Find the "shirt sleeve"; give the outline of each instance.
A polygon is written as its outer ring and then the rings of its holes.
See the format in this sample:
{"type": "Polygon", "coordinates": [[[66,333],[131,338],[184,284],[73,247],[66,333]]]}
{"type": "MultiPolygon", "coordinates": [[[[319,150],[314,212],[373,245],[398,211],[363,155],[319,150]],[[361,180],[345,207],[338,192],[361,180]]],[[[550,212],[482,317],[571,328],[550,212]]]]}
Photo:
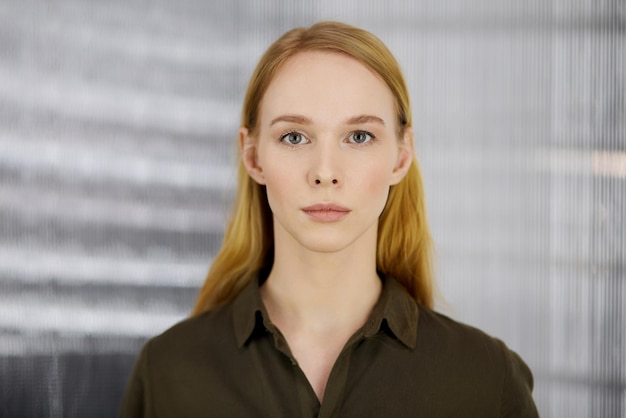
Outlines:
{"type": "Polygon", "coordinates": [[[151,394],[149,389],[148,374],[148,356],[149,342],[141,351],[130,378],[123,398],[120,410],[119,418],[151,418],[155,416],[151,410],[151,394]]]}
{"type": "Polygon", "coordinates": [[[534,383],[532,374],[529,368],[519,355],[504,346],[505,354],[505,369],[500,417],[515,418],[538,418],[539,416],[532,396],[532,392],[534,383]]]}

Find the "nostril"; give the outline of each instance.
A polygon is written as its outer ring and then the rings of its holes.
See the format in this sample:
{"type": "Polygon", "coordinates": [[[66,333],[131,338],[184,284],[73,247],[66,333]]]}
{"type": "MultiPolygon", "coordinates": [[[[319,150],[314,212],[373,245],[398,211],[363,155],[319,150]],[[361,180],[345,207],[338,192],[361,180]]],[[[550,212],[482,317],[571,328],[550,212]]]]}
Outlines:
{"type": "Polygon", "coordinates": [[[322,182],[318,179],[316,179],[315,182],[315,184],[319,184],[322,182]]]}
{"type": "Polygon", "coordinates": [[[333,179],[332,182],[333,184],[337,184],[338,182],[338,180],[337,179],[333,179]]]}

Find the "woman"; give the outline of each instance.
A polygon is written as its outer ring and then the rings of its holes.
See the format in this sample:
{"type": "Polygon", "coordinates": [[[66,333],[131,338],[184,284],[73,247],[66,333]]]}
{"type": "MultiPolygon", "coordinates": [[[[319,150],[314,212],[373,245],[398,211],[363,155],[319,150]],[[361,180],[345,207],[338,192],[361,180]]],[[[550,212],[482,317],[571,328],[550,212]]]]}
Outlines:
{"type": "Polygon", "coordinates": [[[325,22],[287,32],[266,51],[251,78],[244,102],[239,140],[241,154],[238,190],[232,219],[196,304],[194,316],[149,341],[143,349],[126,392],[121,417],[449,417],[537,417],[531,394],[533,377],[525,363],[502,343],[475,329],[433,312],[433,282],[430,259],[432,244],[427,225],[421,176],[415,162],[408,91],[396,60],[381,41],[368,32],[340,23],[325,22]]]}

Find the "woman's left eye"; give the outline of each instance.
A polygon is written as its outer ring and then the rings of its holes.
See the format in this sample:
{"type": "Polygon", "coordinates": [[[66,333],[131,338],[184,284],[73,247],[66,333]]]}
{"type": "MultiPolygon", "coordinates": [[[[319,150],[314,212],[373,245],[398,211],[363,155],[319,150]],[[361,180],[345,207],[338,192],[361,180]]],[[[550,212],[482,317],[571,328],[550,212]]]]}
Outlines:
{"type": "Polygon", "coordinates": [[[370,141],[374,138],[373,135],[367,132],[363,131],[358,131],[351,133],[348,138],[350,142],[357,144],[362,144],[366,143],[370,141]]]}

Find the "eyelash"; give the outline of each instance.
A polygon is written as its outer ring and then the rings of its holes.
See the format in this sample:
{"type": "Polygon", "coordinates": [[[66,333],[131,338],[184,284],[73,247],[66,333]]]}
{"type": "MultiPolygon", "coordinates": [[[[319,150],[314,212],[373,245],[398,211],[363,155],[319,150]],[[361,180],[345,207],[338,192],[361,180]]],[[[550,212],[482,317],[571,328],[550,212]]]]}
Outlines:
{"type": "Polygon", "coordinates": [[[368,136],[369,138],[370,139],[363,143],[351,142],[351,143],[362,146],[372,145],[371,144],[376,141],[376,136],[374,135],[370,132],[363,130],[352,131],[348,136],[348,139],[356,134],[363,134],[368,136]]]}
{"type": "Polygon", "coordinates": [[[279,136],[279,142],[283,143],[288,146],[293,147],[297,147],[304,144],[292,144],[287,141],[287,137],[291,135],[298,135],[300,136],[307,141],[310,142],[306,137],[306,136],[301,133],[297,131],[288,131],[279,136]]]}
{"type": "MultiPolygon", "coordinates": [[[[365,146],[370,145],[376,141],[376,136],[369,131],[361,130],[356,130],[348,134],[347,139],[349,143],[360,146],[365,146]],[[359,143],[348,140],[356,134],[363,134],[368,136],[370,138],[365,142],[359,143]]],[[[288,146],[293,147],[297,147],[304,144],[292,144],[287,141],[287,137],[291,135],[298,135],[302,137],[306,141],[305,144],[310,142],[306,136],[301,133],[297,131],[292,131],[284,132],[279,138],[279,142],[283,143],[288,146]]]]}

